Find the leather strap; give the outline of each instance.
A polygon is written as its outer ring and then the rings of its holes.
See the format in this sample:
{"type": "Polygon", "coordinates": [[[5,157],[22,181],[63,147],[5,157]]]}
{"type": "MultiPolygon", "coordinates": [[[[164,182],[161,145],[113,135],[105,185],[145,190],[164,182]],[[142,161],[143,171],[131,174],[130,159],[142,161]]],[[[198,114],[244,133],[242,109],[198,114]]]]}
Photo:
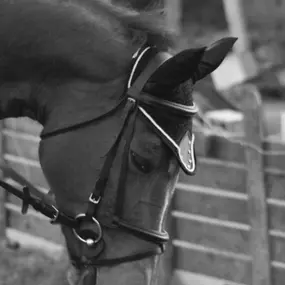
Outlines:
{"type": "Polygon", "coordinates": [[[110,259],[97,260],[91,261],[91,263],[87,265],[89,265],[97,267],[110,266],[115,266],[124,263],[132,262],[137,261],[148,258],[158,255],[162,254],[163,252],[159,250],[156,251],[152,251],[140,252],[132,255],[121,257],[110,259]]]}
{"type": "Polygon", "coordinates": [[[127,95],[130,97],[136,99],[138,96],[142,91],[144,87],[147,82],[159,67],[163,65],[166,61],[172,57],[169,53],[164,52],[160,52],[155,55],[154,58],[152,58],[150,62],[146,67],[141,73],[139,76],[129,89],[128,88],[127,95]]]}
{"type": "MultiPolygon", "coordinates": [[[[4,176],[7,177],[11,178],[15,181],[21,185],[24,185],[28,187],[30,192],[31,193],[35,196],[40,199],[43,199],[48,202],[47,203],[51,205],[55,203],[52,198],[53,197],[49,197],[47,198],[45,193],[37,188],[31,183],[22,176],[19,174],[17,172],[4,162],[1,162],[0,167],[0,168],[2,171],[4,176]]],[[[20,191],[17,189],[16,189],[16,190],[20,191]]]]}
{"type": "Polygon", "coordinates": [[[107,155],[106,159],[102,168],[99,175],[99,179],[97,181],[90,197],[87,211],[86,215],[89,216],[96,216],[97,207],[102,197],[103,197],[105,188],[106,188],[113,162],[116,156],[117,151],[127,125],[129,124],[129,120],[132,115],[134,111],[133,105],[132,105],[130,110],[129,111],[119,134],[115,142],[109,151],[107,155]],[[98,201],[98,203],[94,203],[94,201],[98,201]]]}
{"type": "Polygon", "coordinates": [[[22,208],[22,212],[24,215],[27,211],[30,204],[35,210],[40,212],[51,219],[51,223],[59,223],[67,226],[72,228],[76,228],[78,227],[78,223],[76,219],[72,218],[57,210],[58,209],[54,206],[43,202],[43,200],[36,197],[31,196],[30,193],[29,188],[25,186],[22,191],[11,185],[1,180],[0,181],[0,186],[2,187],[10,193],[16,196],[22,200],[23,201],[22,208]]]}
{"type": "Polygon", "coordinates": [[[158,98],[142,92],[138,95],[140,96],[134,96],[133,98],[139,101],[141,105],[145,105],[149,106],[153,108],[155,107],[159,107],[165,109],[167,109],[167,113],[168,112],[174,113],[177,117],[177,115],[180,116],[190,117],[194,115],[198,112],[198,107],[197,107],[194,102],[192,105],[185,105],[158,98]]]}
{"type": "Polygon", "coordinates": [[[118,265],[122,263],[125,263],[132,262],[152,257],[157,255],[161,255],[164,251],[164,247],[162,250],[159,246],[154,250],[153,250],[142,252],[135,253],[127,256],[120,257],[109,259],[98,259],[98,256],[87,261],[83,262],[74,257],[70,256],[72,261],[72,263],[76,268],[80,268],[88,266],[102,267],[106,266],[110,266],[110,267],[118,265]]]}
{"type": "Polygon", "coordinates": [[[119,109],[124,106],[125,103],[127,99],[127,96],[124,96],[118,103],[118,104],[107,112],[99,116],[83,122],[63,128],[57,129],[53,131],[41,134],[40,137],[42,140],[61,134],[76,130],[76,129],[83,128],[110,116],[116,112],[119,109]]]}

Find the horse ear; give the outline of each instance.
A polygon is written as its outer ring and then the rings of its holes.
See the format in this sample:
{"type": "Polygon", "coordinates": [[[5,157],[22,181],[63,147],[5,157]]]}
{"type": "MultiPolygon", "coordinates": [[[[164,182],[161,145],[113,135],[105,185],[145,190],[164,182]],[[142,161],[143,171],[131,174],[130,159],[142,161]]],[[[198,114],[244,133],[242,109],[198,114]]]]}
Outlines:
{"type": "Polygon", "coordinates": [[[205,48],[201,48],[197,49],[188,49],[181,52],[174,56],[169,59],[158,68],[150,78],[147,83],[153,83],[167,87],[173,87],[178,86],[184,82],[191,78],[192,74],[196,71],[205,51],[205,48]]]}
{"type": "Polygon", "coordinates": [[[191,78],[195,82],[203,78],[215,70],[222,62],[228,53],[232,48],[237,39],[238,38],[228,37],[229,38],[224,38],[216,42],[209,47],[208,48],[190,49],[185,50],[179,53],[168,60],[158,68],[148,81],[148,83],[153,83],[165,86],[166,87],[173,87],[178,86],[191,78]]]}
{"type": "Polygon", "coordinates": [[[226,56],[232,48],[237,39],[237,38],[232,37],[228,37],[220,40],[216,42],[206,49],[202,58],[201,59],[200,63],[198,65],[197,69],[194,73],[192,79],[193,77],[194,82],[199,80],[210,74],[212,72],[221,64],[226,56]]]}

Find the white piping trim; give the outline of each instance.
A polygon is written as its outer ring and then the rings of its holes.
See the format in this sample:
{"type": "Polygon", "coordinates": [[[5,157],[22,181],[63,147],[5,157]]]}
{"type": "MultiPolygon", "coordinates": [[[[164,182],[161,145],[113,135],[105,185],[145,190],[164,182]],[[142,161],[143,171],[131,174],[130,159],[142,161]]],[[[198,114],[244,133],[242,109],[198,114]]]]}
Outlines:
{"type": "MultiPolygon", "coordinates": [[[[140,61],[144,55],[150,48],[151,47],[148,47],[144,49],[138,58],[133,66],[128,82],[127,88],[129,89],[131,86],[131,82],[132,80],[137,67],[140,61]]],[[[136,55],[137,53],[138,55],[139,49],[134,55],[133,57],[137,56],[136,55]]]]}
{"type": "Polygon", "coordinates": [[[178,154],[179,158],[180,165],[183,165],[184,170],[185,170],[190,173],[192,173],[195,171],[196,165],[194,154],[194,146],[195,136],[192,132],[192,136],[190,141],[191,155],[192,164],[191,167],[188,165],[186,165],[181,154],[180,148],[178,144],[164,131],[148,113],[145,109],[140,106],[138,108],[142,113],[151,123],[162,135],[162,136],[166,138],[167,141],[171,143],[171,145],[175,148],[176,154],[177,156],[178,154]]]}

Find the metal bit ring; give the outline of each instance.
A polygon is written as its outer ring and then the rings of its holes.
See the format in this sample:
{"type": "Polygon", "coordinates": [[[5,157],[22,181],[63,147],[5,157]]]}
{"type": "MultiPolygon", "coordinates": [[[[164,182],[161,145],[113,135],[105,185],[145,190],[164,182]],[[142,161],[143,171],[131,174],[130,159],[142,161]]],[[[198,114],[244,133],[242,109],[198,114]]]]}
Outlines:
{"type": "MultiPolygon", "coordinates": [[[[98,236],[95,238],[86,238],[86,239],[80,236],[80,235],[75,228],[72,229],[74,234],[77,239],[84,243],[89,247],[93,246],[101,240],[102,236],[102,229],[100,224],[98,220],[94,217],[92,217],[92,221],[95,226],[97,227],[98,231],[98,236]]],[[[86,214],[78,214],[75,218],[76,220],[85,218],[86,216],[86,214]]]]}

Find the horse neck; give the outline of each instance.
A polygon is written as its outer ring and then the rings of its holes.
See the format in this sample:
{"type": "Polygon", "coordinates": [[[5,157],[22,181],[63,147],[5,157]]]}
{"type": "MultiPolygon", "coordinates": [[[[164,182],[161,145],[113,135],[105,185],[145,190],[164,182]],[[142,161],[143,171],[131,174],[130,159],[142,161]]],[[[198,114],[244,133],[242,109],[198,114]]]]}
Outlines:
{"type": "Polygon", "coordinates": [[[37,120],[42,121],[45,131],[51,131],[55,129],[62,128],[83,122],[99,116],[107,112],[111,107],[117,103],[120,97],[124,92],[127,78],[124,76],[112,81],[105,83],[92,82],[80,79],[76,79],[72,81],[62,82],[59,84],[46,84],[37,95],[38,107],[44,117],[37,120]]]}

